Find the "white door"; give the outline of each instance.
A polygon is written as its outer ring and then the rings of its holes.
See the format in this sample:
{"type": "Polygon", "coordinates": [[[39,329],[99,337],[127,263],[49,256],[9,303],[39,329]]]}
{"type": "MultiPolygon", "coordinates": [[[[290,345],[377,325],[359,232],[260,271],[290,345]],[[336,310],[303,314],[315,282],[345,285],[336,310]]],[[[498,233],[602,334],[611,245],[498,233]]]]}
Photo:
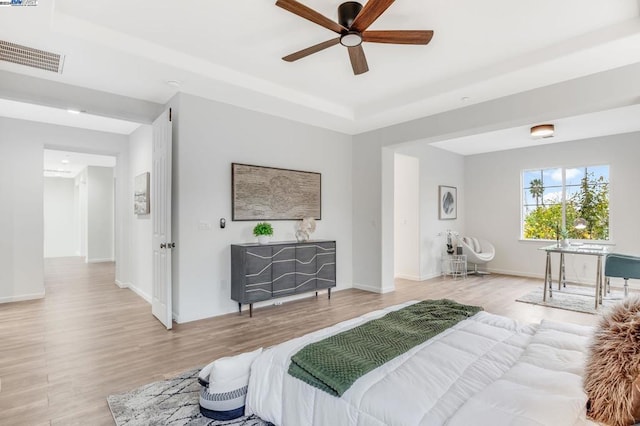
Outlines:
{"type": "Polygon", "coordinates": [[[151,211],[153,234],[153,267],[152,312],[167,329],[172,329],[172,292],[171,269],[171,250],[174,246],[171,235],[171,193],[172,171],[172,135],[171,108],[153,122],[153,163],[151,175],[151,211]]]}

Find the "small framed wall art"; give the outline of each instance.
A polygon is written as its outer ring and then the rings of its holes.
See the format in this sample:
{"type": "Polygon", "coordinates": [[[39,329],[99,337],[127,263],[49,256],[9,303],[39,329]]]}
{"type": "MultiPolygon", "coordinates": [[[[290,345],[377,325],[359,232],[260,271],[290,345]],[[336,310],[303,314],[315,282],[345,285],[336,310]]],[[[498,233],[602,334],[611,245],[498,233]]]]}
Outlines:
{"type": "Polygon", "coordinates": [[[439,220],[448,220],[457,219],[457,187],[445,186],[441,185],[439,188],[439,220]]]}
{"type": "Polygon", "coordinates": [[[150,173],[146,172],[136,176],[134,184],[134,213],[137,215],[146,215],[150,213],[150,199],[149,195],[150,173]]]}

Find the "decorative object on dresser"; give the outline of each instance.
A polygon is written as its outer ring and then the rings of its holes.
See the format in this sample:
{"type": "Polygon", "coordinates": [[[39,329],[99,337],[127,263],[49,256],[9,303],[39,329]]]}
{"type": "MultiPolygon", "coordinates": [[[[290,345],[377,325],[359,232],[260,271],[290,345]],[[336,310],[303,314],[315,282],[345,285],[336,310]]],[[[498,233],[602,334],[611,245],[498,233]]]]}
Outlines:
{"type": "Polygon", "coordinates": [[[294,242],[281,242],[264,245],[250,244],[231,245],[231,299],[238,302],[239,311],[241,314],[243,304],[249,304],[251,317],[253,303],[297,294],[315,291],[316,295],[319,290],[328,289],[328,298],[331,298],[331,288],[336,287],[336,241],[316,240],[302,243],[294,242]]]}
{"type": "Polygon", "coordinates": [[[267,244],[270,238],[273,234],[273,230],[272,225],[266,222],[262,222],[255,225],[253,229],[253,233],[258,239],[259,244],[267,244]]]}
{"type": "Polygon", "coordinates": [[[298,242],[304,242],[309,240],[311,233],[315,232],[316,226],[315,219],[311,217],[306,217],[296,224],[296,238],[298,242]]]}
{"type": "Polygon", "coordinates": [[[321,219],[321,174],[319,173],[232,163],[232,220],[236,221],[247,220],[296,220],[307,217],[311,217],[317,220],[321,219]]]}

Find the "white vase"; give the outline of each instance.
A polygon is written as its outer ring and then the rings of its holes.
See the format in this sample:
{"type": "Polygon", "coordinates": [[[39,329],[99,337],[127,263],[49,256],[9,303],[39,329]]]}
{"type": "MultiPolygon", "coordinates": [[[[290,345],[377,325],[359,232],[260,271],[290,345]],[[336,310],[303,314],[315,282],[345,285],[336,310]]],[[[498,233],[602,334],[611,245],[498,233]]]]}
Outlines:
{"type": "Polygon", "coordinates": [[[268,244],[270,240],[270,236],[266,235],[259,235],[258,238],[258,243],[262,245],[267,244],[268,244]]]}

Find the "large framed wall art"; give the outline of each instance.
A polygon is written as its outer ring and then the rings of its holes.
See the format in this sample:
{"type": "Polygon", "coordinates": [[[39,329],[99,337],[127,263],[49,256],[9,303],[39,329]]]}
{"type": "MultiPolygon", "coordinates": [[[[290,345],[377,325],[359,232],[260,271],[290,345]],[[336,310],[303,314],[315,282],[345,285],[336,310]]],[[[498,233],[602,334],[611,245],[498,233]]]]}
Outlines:
{"type": "Polygon", "coordinates": [[[312,217],[317,220],[321,220],[321,174],[319,173],[242,164],[232,162],[232,220],[236,221],[249,220],[297,220],[307,217],[312,217]]]}

